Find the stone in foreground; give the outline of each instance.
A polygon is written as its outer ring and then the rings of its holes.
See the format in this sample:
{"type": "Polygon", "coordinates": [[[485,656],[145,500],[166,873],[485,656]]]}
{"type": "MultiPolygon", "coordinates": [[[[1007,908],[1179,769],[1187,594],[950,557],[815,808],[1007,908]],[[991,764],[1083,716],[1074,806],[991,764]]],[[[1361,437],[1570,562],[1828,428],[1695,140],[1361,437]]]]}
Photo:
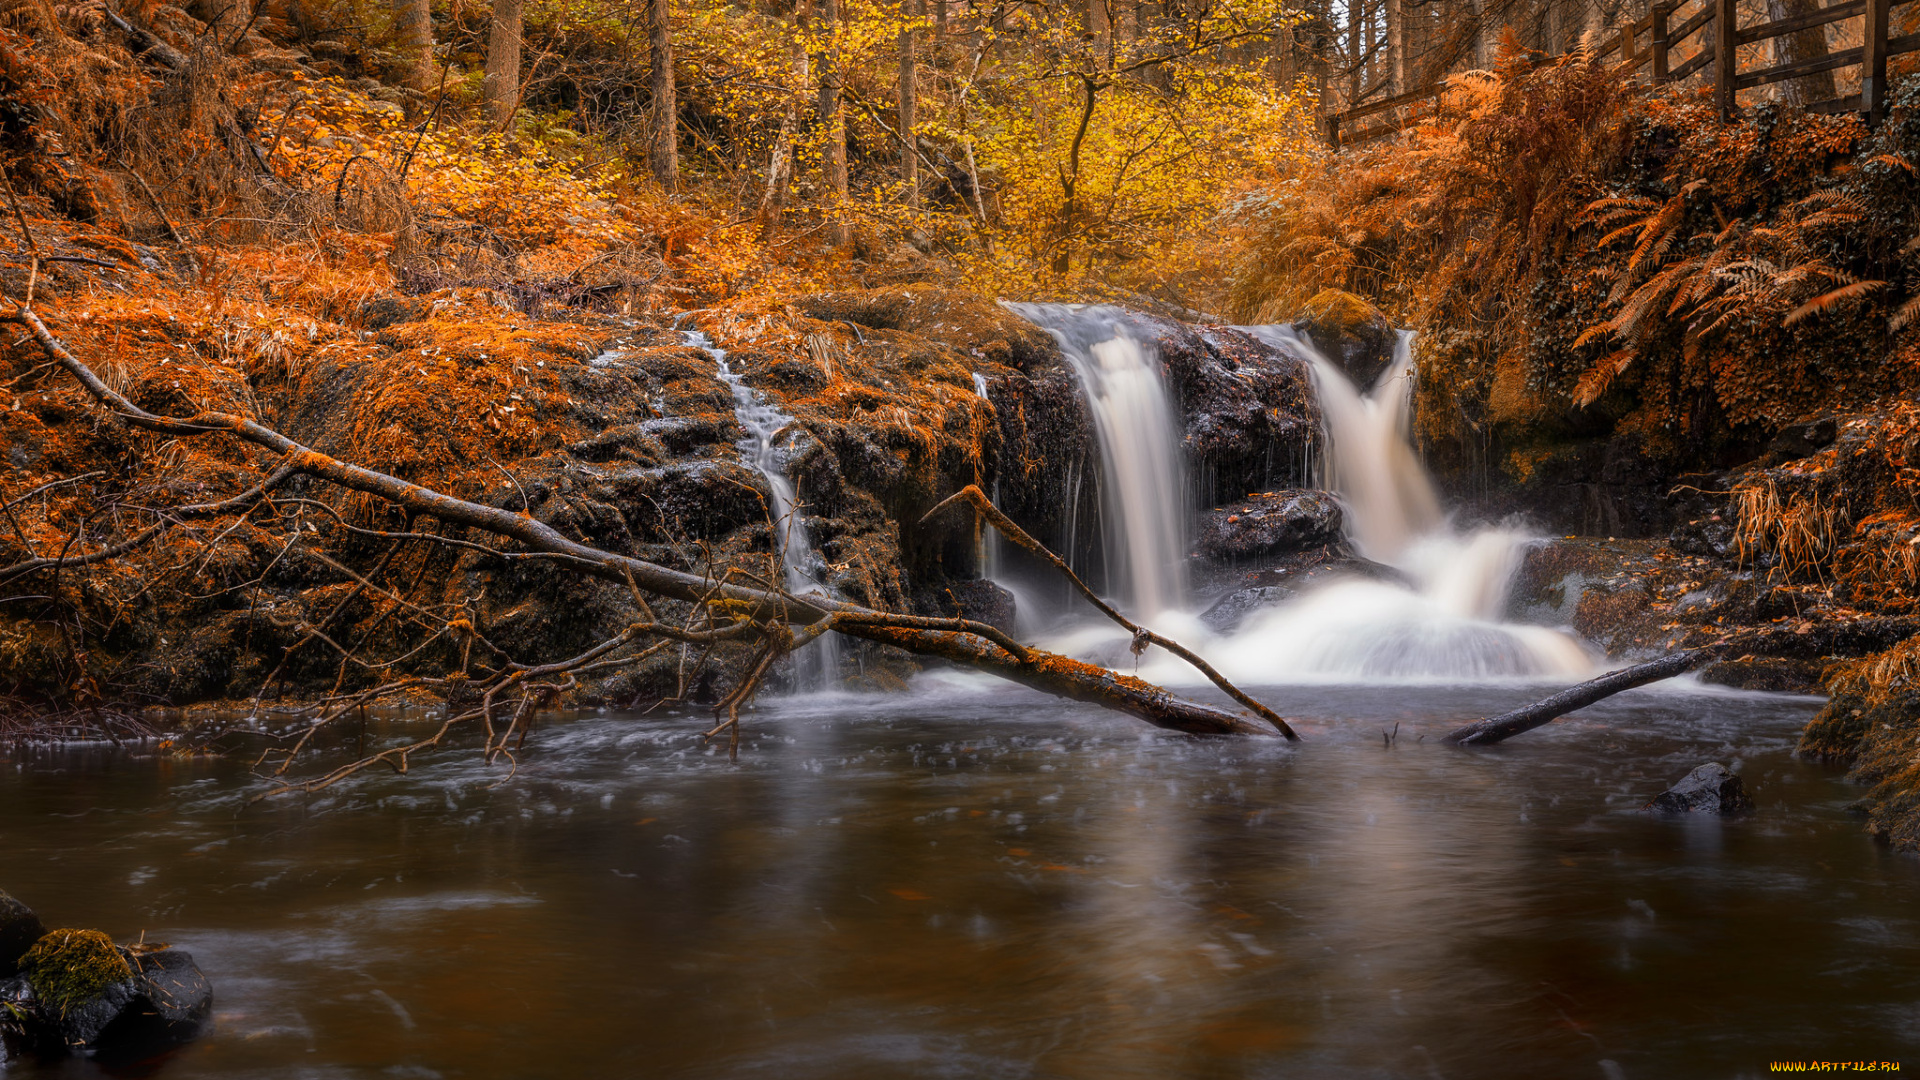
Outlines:
{"type": "Polygon", "coordinates": [[[1683,779],[1655,798],[1649,805],[1650,809],[1670,813],[1701,812],[1727,814],[1751,810],[1754,805],[1740,777],[1719,763],[1708,763],[1697,767],[1683,779]]]}
{"type": "Polygon", "coordinates": [[[100,931],[61,929],[47,933],[20,959],[18,976],[0,981],[0,1008],[5,1011],[7,1041],[19,1048],[54,1055],[63,1053],[137,1055],[195,1037],[212,1011],[211,986],[187,953],[162,946],[117,946],[100,931]]]}

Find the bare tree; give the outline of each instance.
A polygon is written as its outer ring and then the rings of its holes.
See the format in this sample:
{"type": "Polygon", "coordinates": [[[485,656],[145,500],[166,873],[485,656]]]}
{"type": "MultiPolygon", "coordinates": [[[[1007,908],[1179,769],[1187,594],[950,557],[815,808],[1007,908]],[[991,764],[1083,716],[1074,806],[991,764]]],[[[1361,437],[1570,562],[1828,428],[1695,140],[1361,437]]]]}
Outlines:
{"type": "Polygon", "coordinates": [[[916,91],[915,34],[911,23],[918,15],[916,0],[902,0],[902,17],[907,21],[899,36],[899,72],[898,119],[901,142],[901,168],[907,204],[918,207],[920,200],[918,141],[914,131],[916,124],[916,91]]]}
{"type": "Polygon", "coordinates": [[[829,236],[833,245],[843,246],[850,241],[850,232],[845,217],[849,195],[845,108],[842,86],[842,48],[843,12],[841,0],[825,0],[824,11],[828,48],[821,60],[818,87],[818,112],[826,128],[823,151],[824,167],[831,202],[829,236]]]}

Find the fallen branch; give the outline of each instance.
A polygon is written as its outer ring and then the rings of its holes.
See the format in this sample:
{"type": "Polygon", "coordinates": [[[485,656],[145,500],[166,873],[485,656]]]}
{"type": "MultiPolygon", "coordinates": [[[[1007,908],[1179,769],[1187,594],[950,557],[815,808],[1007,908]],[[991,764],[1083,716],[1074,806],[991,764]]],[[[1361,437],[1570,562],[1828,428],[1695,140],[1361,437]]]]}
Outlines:
{"type": "Polygon", "coordinates": [[[1266,706],[1239,689],[1197,654],[1166,637],[1134,623],[1104,601],[1075,574],[1064,560],[1031,536],[996,507],[978,486],[970,484],[936,506],[921,518],[922,523],[957,502],[967,502],[990,523],[1017,544],[1053,565],[1099,610],[1133,634],[1131,650],[1137,656],[1154,643],[1178,656],[1203,673],[1221,690],[1266,721],[1290,741],[1298,741],[1298,737],[1285,720],[1266,706]]]}
{"type": "Polygon", "coordinates": [[[1616,671],[1570,688],[1541,701],[1455,730],[1445,737],[1444,742],[1464,746],[1491,745],[1546,724],[1565,714],[1629,689],[1681,675],[1719,656],[1727,647],[1726,642],[1673,654],[1616,671]]]}
{"type": "MultiPolygon", "coordinates": [[[[179,418],[148,412],[108,386],[66,347],[29,306],[17,305],[0,318],[26,326],[45,354],[66,369],[93,397],[133,427],[184,438],[223,433],[283,456],[270,481],[276,486],[289,475],[302,474],[387,501],[409,513],[511,540],[529,551],[564,557],[562,564],[589,575],[695,605],[696,610],[725,611],[734,622],[716,635],[747,625],[766,635],[781,623],[823,630],[822,623],[845,634],[978,668],[1041,691],[1121,711],[1159,727],[1197,734],[1265,734],[1267,729],[1230,711],[1177,698],[1158,686],[1073,659],[1020,645],[984,624],[900,616],[817,595],[800,596],[771,587],[753,587],[679,570],[576,542],[532,516],[461,499],[323,454],[247,417],[211,410],[179,418]]],[[[1233,688],[1189,651],[1121,619],[1141,642],[1159,643],[1192,662],[1239,700],[1293,739],[1283,720],[1233,688]]],[[[403,771],[409,753],[436,745],[454,723],[482,717],[477,711],[453,715],[433,738],[330,773],[322,785],[382,758],[403,771]]],[[[689,641],[705,637],[651,623],[647,632],[689,641]]],[[[408,680],[410,685],[451,684],[450,680],[408,680]]],[[[315,729],[344,713],[344,706],[314,725],[315,729]]]]}

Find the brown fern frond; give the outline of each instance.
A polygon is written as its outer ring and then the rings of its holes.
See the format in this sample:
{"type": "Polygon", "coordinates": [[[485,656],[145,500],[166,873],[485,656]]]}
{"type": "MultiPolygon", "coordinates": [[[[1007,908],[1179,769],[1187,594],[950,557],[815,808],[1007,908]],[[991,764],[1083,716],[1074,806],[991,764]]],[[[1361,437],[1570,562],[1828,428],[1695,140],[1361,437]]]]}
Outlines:
{"type": "Polygon", "coordinates": [[[1891,330],[1899,330],[1913,322],[1916,317],[1920,315],[1920,293],[1916,293],[1905,301],[1888,322],[1891,330]]]}
{"type": "Polygon", "coordinates": [[[1865,280],[1853,282],[1815,297],[1789,312],[1783,321],[1782,326],[1792,325],[1817,313],[1846,302],[1857,299],[1883,286],[1886,282],[1879,280],[1865,280]]]}
{"type": "Polygon", "coordinates": [[[1573,402],[1577,408],[1586,408],[1603,395],[1614,379],[1630,365],[1634,355],[1632,349],[1622,349],[1608,355],[1600,360],[1579,379],[1573,394],[1573,402]]]}

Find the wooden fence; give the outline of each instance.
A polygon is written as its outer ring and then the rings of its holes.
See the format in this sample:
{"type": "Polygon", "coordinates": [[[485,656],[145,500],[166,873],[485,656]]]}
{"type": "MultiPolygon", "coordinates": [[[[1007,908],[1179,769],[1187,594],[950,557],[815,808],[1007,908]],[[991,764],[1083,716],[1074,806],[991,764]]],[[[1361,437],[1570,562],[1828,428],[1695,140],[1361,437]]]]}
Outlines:
{"type": "MultiPolygon", "coordinates": [[[[1602,58],[1618,53],[1622,69],[1631,74],[1644,70],[1654,85],[1685,79],[1711,66],[1714,97],[1724,119],[1732,117],[1738,90],[1857,65],[1861,68],[1860,93],[1808,105],[1809,111],[1826,113],[1859,112],[1872,124],[1883,118],[1887,100],[1886,61],[1889,56],[1920,50],[1920,33],[1889,38],[1890,6],[1915,0],[1847,0],[1810,14],[1739,28],[1735,0],[1665,0],[1654,5],[1647,16],[1623,28],[1599,51],[1602,58]],[[1862,46],[1831,51],[1813,59],[1747,71],[1738,71],[1738,47],[1856,17],[1862,19],[1862,46]],[[1676,66],[1670,64],[1670,57],[1696,34],[1700,37],[1694,53],[1676,66]],[[1699,2],[1699,11],[1675,23],[1676,13],[1699,2]]],[[[1433,85],[1325,117],[1326,139],[1334,148],[1379,139],[1438,114],[1447,87],[1444,80],[1433,85]],[[1357,120],[1394,113],[1387,123],[1354,130],[1357,120]]],[[[1555,58],[1536,59],[1542,65],[1555,58]]]]}

